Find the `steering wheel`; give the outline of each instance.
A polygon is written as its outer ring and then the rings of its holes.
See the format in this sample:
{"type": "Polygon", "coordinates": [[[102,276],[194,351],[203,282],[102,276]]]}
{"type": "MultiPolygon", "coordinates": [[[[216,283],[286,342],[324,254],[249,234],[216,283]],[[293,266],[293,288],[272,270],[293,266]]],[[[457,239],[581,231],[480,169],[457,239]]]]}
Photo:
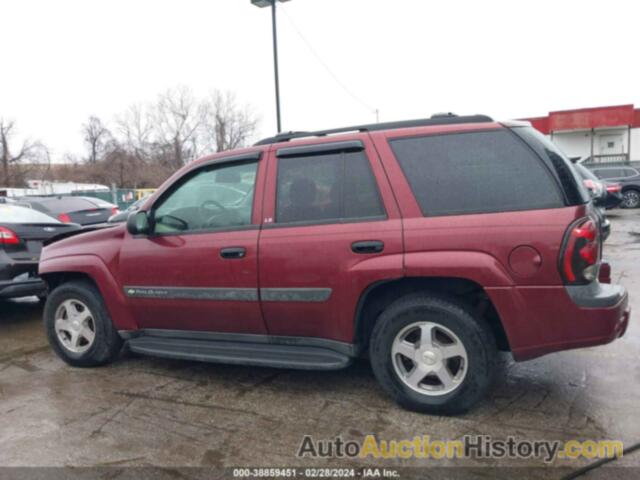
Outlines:
{"type": "Polygon", "coordinates": [[[163,224],[168,227],[183,231],[188,229],[189,227],[187,222],[175,216],[169,214],[165,214],[157,219],[156,222],[163,224]],[[163,220],[170,220],[170,222],[166,222],[163,220]]]}
{"type": "Polygon", "coordinates": [[[210,199],[202,203],[200,207],[203,210],[214,210],[210,206],[214,206],[216,210],[213,215],[209,216],[205,222],[205,225],[209,225],[213,220],[221,214],[225,213],[227,208],[219,202],[215,200],[210,199]]]}

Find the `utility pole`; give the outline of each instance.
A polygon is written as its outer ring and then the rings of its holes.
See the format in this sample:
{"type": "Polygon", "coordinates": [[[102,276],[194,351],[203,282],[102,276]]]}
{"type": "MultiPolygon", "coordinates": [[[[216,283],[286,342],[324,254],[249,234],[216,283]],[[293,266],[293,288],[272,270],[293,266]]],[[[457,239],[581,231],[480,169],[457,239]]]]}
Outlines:
{"type": "Polygon", "coordinates": [[[282,132],[281,123],[280,96],[279,85],[278,55],[277,38],[276,4],[279,2],[290,1],[288,0],[251,0],[252,4],[260,8],[262,8],[270,6],[272,11],[272,33],[273,47],[274,69],[276,106],[277,128],[278,133],[282,132]]]}

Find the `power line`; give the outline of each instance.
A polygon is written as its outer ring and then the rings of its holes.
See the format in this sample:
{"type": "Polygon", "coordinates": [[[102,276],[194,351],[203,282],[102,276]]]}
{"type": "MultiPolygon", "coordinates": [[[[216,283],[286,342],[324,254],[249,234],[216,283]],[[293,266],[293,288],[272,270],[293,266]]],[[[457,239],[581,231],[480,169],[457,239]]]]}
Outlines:
{"type": "Polygon", "coordinates": [[[311,44],[302,33],[288,13],[281,5],[280,10],[284,12],[287,19],[293,29],[302,40],[316,59],[334,80],[351,98],[362,106],[367,110],[376,115],[376,121],[379,121],[379,110],[372,107],[364,101],[350,89],[346,86],[331,69],[328,65],[320,56],[311,44]]]}

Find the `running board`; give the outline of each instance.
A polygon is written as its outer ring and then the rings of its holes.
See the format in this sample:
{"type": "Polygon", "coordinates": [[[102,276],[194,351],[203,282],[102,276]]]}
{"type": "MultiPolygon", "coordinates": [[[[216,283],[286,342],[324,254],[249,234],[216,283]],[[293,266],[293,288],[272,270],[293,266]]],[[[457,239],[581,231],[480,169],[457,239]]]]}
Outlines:
{"type": "Polygon", "coordinates": [[[148,336],[144,335],[128,339],[129,350],[140,354],[167,358],[207,362],[309,370],[335,370],[347,367],[351,362],[351,358],[344,354],[323,347],[278,344],[212,340],[200,340],[179,338],[148,336]]]}

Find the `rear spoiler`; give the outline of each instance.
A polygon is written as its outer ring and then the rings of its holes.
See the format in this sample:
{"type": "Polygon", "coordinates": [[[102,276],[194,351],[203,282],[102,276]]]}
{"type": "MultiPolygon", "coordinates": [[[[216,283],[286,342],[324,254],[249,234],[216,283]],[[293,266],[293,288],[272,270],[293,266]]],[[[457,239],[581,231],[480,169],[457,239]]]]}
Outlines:
{"type": "Polygon", "coordinates": [[[110,228],[114,227],[118,225],[117,223],[112,224],[106,223],[102,223],[71,231],[62,233],[54,236],[48,239],[43,242],[43,246],[47,246],[58,241],[80,234],[87,233],[92,231],[101,230],[106,228],[110,228]]]}

